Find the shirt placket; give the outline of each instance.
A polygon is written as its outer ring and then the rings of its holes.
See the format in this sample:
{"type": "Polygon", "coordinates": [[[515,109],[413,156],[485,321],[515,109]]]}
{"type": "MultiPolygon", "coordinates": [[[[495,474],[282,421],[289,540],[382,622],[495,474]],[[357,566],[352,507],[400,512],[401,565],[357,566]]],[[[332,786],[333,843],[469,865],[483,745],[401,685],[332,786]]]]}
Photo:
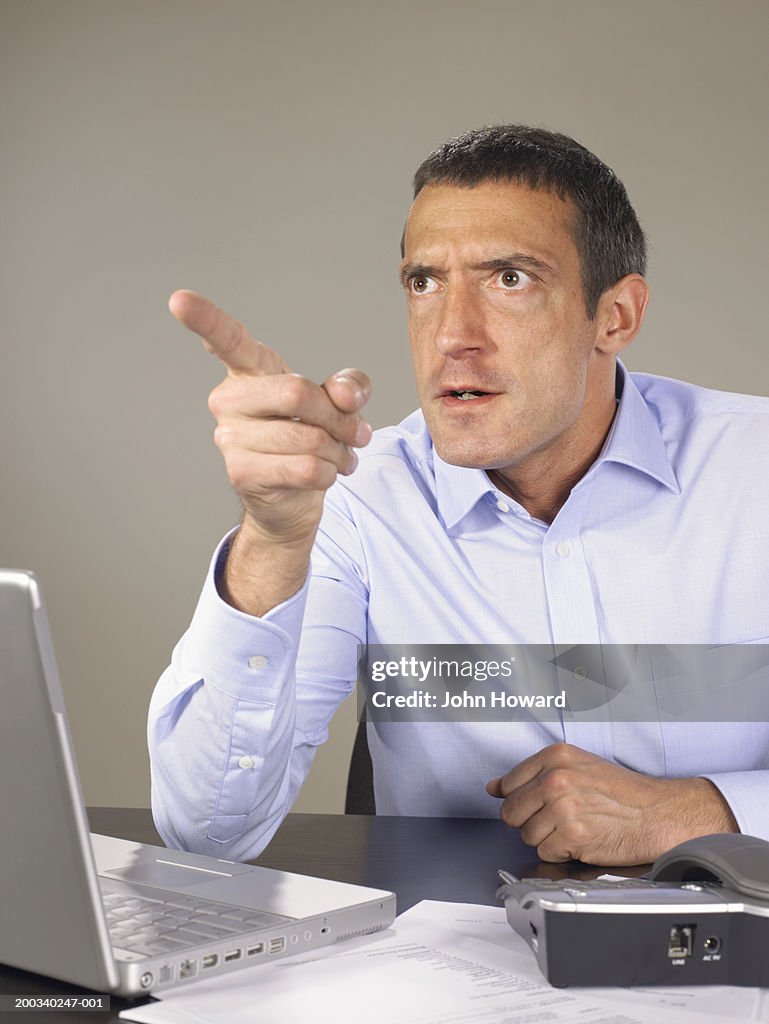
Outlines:
{"type": "Polygon", "coordinates": [[[585,646],[594,648],[602,642],[597,611],[598,602],[581,535],[585,497],[584,492],[573,493],[545,534],[542,546],[542,571],[555,659],[569,651],[566,668],[558,668],[557,686],[566,692],[567,707],[562,714],[564,740],[603,757],[610,757],[607,723],[611,719],[606,701],[590,702],[590,707],[582,709],[580,699],[587,685],[604,686],[605,679],[596,677],[594,656],[580,659],[579,648],[585,646]]]}

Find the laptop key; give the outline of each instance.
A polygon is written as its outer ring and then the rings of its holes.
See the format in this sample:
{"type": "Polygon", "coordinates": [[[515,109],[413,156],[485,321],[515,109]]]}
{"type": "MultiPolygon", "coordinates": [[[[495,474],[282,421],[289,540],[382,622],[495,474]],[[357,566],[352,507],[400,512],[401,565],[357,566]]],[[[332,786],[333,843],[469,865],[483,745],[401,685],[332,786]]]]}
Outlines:
{"type": "Polygon", "coordinates": [[[204,926],[216,927],[224,932],[231,933],[235,933],[243,931],[241,923],[233,921],[227,921],[221,918],[208,915],[204,917],[198,917],[190,919],[184,926],[190,928],[198,924],[204,926]]]}
{"type": "Polygon", "coordinates": [[[180,948],[178,943],[175,947],[167,945],[164,941],[155,941],[131,946],[132,951],[140,953],[147,956],[151,956],[162,955],[171,951],[176,948],[180,948]]]}
{"type": "Polygon", "coordinates": [[[182,896],[174,896],[173,898],[165,901],[165,905],[169,907],[174,907],[183,910],[194,910],[197,902],[199,902],[191,898],[182,896]]]}
{"type": "Polygon", "coordinates": [[[158,936],[163,936],[176,930],[177,930],[178,924],[173,924],[157,922],[153,922],[151,926],[154,934],[158,936]]]}
{"type": "Polygon", "coordinates": [[[115,918],[123,918],[132,917],[134,912],[128,907],[121,904],[110,908],[110,915],[115,918]]]}
{"type": "Polygon", "coordinates": [[[242,932],[242,928],[220,927],[215,924],[196,922],[190,922],[183,931],[192,932],[199,935],[204,938],[216,939],[223,938],[229,938],[234,934],[238,934],[242,932]]]}
{"type": "Polygon", "coordinates": [[[202,944],[202,940],[208,936],[202,936],[197,932],[193,932],[186,928],[180,928],[169,934],[169,935],[184,941],[187,945],[197,945],[202,944]]]}
{"type": "Polygon", "coordinates": [[[132,892],[130,894],[119,891],[111,890],[107,887],[103,878],[100,879],[103,901],[114,900],[123,904],[130,901],[137,901],[148,906],[152,905],[163,904],[164,900],[158,897],[143,894],[139,896],[132,892]]]}
{"type": "Polygon", "coordinates": [[[130,948],[138,948],[146,943],[155,941],[160,937],[155,931],[143,931],[130,934],[126,934],[121,937],[121,944],[130,948]]]}
{"type": "Polygon", "coordinates": [[[158,944],[163,946],[165,952],[172,952],[178,949],[187,948],[190,944],[187,942],[176,938],[171,935],[165,935],[160,939],[158,940],[158,944]]]}
{"type": "Polygon", "coordinates": [[[144,910],[131,916],[130,920],[138,924],[142,924],[150,922],[156,917],[157,912],[152,912],[144,910]]]}
{"type": "Polygon", "coordinates": [[[250,920],[255,914],[254,910],[233,908],[228,907],[226,910],[218,914],[218,920],[244,922],[250,920]]]}
{"type": "Polygon", "coordinates": [[[190,918],[188,917],[175,914],[165,914],[162,918],[158,919],[157,924],[161,924],[173,928],[183,927],[189,922],[190,918]]]}

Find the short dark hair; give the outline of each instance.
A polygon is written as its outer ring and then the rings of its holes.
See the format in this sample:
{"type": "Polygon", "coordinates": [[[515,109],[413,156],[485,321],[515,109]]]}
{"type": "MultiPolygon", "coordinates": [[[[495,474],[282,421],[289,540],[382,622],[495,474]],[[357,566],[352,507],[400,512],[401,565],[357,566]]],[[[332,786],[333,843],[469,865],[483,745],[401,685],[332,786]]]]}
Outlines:
{"type": "Polygon", "coordinates": [[[589,150],[568,136],[536,127],[514,124],[482,127],[447,141],[423,161],[414,176],[414,198],[428,184],[446,184],[471,188],[487,181],[516,181],[535,189],[552,191],[574,203],[578,216],[575,231],[575,241],[580,253],[585,304],[590,318],[594,317],[598,301],[603,292],[621,278],[630,273],[646,274],[646,240],[625,188],[614,172],[589,150]]]}

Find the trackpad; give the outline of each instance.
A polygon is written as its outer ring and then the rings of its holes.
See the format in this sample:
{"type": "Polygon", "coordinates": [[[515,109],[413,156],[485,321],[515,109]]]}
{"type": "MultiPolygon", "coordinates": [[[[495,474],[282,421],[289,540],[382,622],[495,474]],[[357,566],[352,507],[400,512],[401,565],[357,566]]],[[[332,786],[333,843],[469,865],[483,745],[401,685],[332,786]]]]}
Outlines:
{"type": "Polygon", "coordinates": [[[243,865],[222,865],[222,870],[206,869],[179,864],[154,861],[140,861],[130,866],[104,871],[104,875],[130,882],[136,882],[160,888],[180,889],[229,878],[236,874],[247,872],[250,868],[243,865]]]}

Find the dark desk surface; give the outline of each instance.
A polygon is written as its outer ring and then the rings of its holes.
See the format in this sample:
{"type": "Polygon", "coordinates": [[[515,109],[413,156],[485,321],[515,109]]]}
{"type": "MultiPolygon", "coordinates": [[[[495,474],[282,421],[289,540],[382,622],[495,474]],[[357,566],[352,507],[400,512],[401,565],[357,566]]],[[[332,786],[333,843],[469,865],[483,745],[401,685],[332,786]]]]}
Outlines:
{"type": "MultiPolygon", "coordinates": [[[[498,868],[505,868],[519,875],[563,877],[570,873],[566,866],[541,864],[532,849],[524,845],[515,831],[496,820],[476,819],[408,818],[334,815],[290,814],[256,864],[396,891],[399,913],[423,899],[443,900],[494,905],[498,868]]],[[[162,846],[148,809],[89,808],[91,831],[162,846]]],[[[69,994],[79,991],[71,986],[0,965],[0,994],[69,994]]],[[[117,1014],[127,1003],[113,996],[111,1013],[22,1012],[17,1024],[102,1024],[118,1020],[117,1014]]],[[[599,873],[594,869],[582,869],[587,878],[599,873]]]]}

